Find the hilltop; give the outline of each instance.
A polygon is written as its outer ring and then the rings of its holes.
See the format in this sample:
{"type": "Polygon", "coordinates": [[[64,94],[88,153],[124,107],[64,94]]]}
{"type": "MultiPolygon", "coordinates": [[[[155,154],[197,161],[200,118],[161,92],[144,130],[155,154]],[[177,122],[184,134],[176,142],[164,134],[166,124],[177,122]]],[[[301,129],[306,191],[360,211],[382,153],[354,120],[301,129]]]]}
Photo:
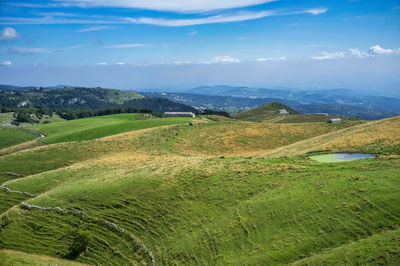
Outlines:
{"type": "MultiPolygon", "coordinates": [[[[141,120],[134,114],[119,114],[43,124],[29,128],[46,134],[45,138],[34,140],[38,145],[26,146],[21,150],[9,146],[7,154],[0,157],[0,180],[3,184],[0,194],[0,247],[7,250],[0,253],[0,257],[12,262],[19,261],[26,265],[49,261],[67,264],[63,259],[95,265],[114,264],[150,264],[159,265],[182,264],[306,265],[313,264],[400,264],[400,208],[398,203],[400,199],[399,150],[399,117],[373,122],[347,122],[338,124],[318,123],[259,123],[207,116],[197,118],[189,124],[190,118],[173,118],[141,120]],[[369,152],[377,154],[376,158],[342,163],[320,163],[308,159],[309,146],[315,151],[321,148],[338,151],[369,152]],[[294,150],[298,156],[291,156],[294,150]],[[271,153],[282,150],[280,154],[271,153]]],[[[283,107],[278,104],[270,109],[283,107]]]]}
{"type": "Polygon", "coordinates": [[[285,110],[287,111],[289,115],[298,114],[300,114],[298,112],[291,108],[286,105],[276,102],[273,102],[266,104],[256,108],[241,112],[232,114],[232,117],[238,119],[248,121],[258,121],[269,120],[275,118],[279,115],[279,110],[285,110]]]}

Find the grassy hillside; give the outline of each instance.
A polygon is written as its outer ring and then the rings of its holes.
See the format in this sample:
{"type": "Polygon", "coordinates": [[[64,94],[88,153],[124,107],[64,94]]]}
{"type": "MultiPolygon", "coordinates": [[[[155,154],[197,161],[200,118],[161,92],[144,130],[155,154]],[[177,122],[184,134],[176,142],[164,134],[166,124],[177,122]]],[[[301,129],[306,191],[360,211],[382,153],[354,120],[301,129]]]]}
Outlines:
{"type": "Polygon", "coordinates": [[[224,155],[245,156],[258,155],[295,142],[331,132],[355,125],[356,124],[351,122],[336,124],[321,123],[303,124],[299,123],[295,124],[277,124],[267,123],[239,122],[226,119],[223,121],[211,122],[198,124],[179,133],[177,137],[169,143],[170,150],[181,154],[190,155],[224,155]]]}
{"type": "Polygon", "coordinates": [[[278,110],[282,109],[286,109],[289,114],[298,114],[298,112],[291,108],[283,104],[276,102],[273,102],[266,104],[256,108],[241,112],[230,115],[234,118],[247,121],[260,121],[269,120],[277,117],[278,116],[282,116],[284,115],[279,115],[277,114],[278,110]]]}
{"type": "Polygon", "coordinates": [[[338,151],[346,151],[385,154],[400,154],[400,116],[395,117],[367,123],[344,129],[324,135],[312,138],[283,147],[277,149],[266,153],[265,156],[271,157],[290,156],[298,155],[316,151],[329,151],[333,152],[338,151]]]}
{"type": "Polygon", "coordinates": [[[37,138],[38,136],[21,130],[16,128],[2,127],[0,127],[0,149],[2,149],[25,142],[32,140],[37,138]]]}
{"type": "Polygon", "coordinates": [[[189,122],[190,118],[179,117],[175,118],[166,118],[146,120],[136,120],[137,114],[118,114],[116,115],[111,115],[73,120],[47,124],[43,124],[26,127],[29,129],[43,133],[47,136],[43,141],[46,143],[56,143],[70,141],[85,140],[89,140],[125,132],[147,128],[166,125],[189,122]]]}
{"type": "MultiPolygon", "coordinates": [[[[343,163],[321,163],[301,157],[280,158],[205,156],[192,147],[201,143],[211,135],[216,142],[209,142],[216,153],[239,151],[234,149],[240,142],[230,142],[236,133],[246,141],[240,151],[246,156],[246,146],[253,150],[267,142],[284,145],[316,135],[326,136],[330,134],[362,128],[379,132],[380,125],[387,131],[396,119],[347,127],[353,124],[265,124],[261,123],[201,120],[193,126],[181,124],[152,127],[93,140],[65,142],[38,147],[0,157],[0,177],[9,189],[31,193],[25,194],[0,191],[0,248],[15,250],[59,258],[68,258],[78,262],[105,265],[146,264],[167,265],[175,264],[258,265],[298,264],[303,265],[327,263],[336,264],[398,264],[400,256],[399,243],[400,215],[400,157],[388,150],[389,156],[343,163]],[[13,172],[24,176],[11,175],[3,172],[13,172]],[[252,144],[253,138],[261,143],[252,144]],[[191,140],[185,145],[182,140],[191,140]],[[188,151],[186,156],[178,155],[188,151]]],[[[47,128],[50,138],[52,133],[55,140],[72,138],[61,135],[72,121],[59,128],[47,128]]],[[[110,117],[99,120],[97,124],[107,124],[107,119],[120,119],[125,123],[157,121],[161,119],[138,121],[131,117],[110,117]]],[[[398,136],[385,134],[386,141],[393,143],[398,136]]],[[[386,143],[376,138],[373,143],[386,143]]],[[[86,127],[82,124],[70,128],[86,127]]]]}

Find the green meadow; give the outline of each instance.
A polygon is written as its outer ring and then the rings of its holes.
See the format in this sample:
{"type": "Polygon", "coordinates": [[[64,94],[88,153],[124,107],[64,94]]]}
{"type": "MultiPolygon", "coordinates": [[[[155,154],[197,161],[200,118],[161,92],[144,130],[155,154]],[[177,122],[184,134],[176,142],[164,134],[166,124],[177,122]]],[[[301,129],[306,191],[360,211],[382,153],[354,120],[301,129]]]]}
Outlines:
{"type": "Polygon", "coordinates": [[[38,138],[38,135],[32,134],[21,130],[17,128],[4,127],[0,127],[0,149],[6,148],[12,146],[26,142],[38,138]]]}
{"type": "Polygon", "coordinates": [[[146,120],[136,120],[137,114],[117,114],[115,115],[111,115],[87,118],[68,121],[64,121],[27,127],[27,129],[37,131],[46,135],[48,137],[43,141],[46,143],[56,143],[81,140],[90,140],[120,133],[154,127],[175,124],[190,122],[190,118],[179,117],[175,118],[165,118],[146,120]]]}
{"type": "MultiPolygon", "coordinates": [[[[48,260],[65,260],[96,265],[128,265],[133,264],[178,265],[283,265],[359,264],[368,265],[398,265],[400,261],[400,156],[394,152],[368,159],[347,162],[327,163],[310,160],[305,152],[296,156],[245,156],[241,155],[223,156],[185,152],[182,139],[191,138],[192,145],[201,140],[204,146],[223,143],[213,149],[224,149],[233,145],[229,137],[236,131],[249,139],[262,127],[267,127],[265,138],[279,140],[279,134],[293,134],[302,127],[301,137],[293,144],[282,142],[280,149],[293,145],[298,149],[302,142],[309,143],[305,135],[309,133],[309,139],[339,141],[330,135],[345,129],[346,135],[364,134],[363,142],[358,143],[360,151],[366,145],[371,149],[371,127],[350,126],[333,128],[317,124],[306,132],[306,125],[268,126],[243,122],[243,129],[226,121],[199,119],[191,127],[185,118],[144,120],[140,121],[129,115],[118,115],[41,125],[32,128],[49,136],[42,140],[50,144],[6,155],[0,157],[0,170],[23,175],[0,174],[1,179],[9,189],[32,193],[36,196],[0,191],[0,247],[7,250],[0,253],[8,261],[29,265],[48,260]],[[216,131],[210,140],[201,134],[208,128],[222,128],[227,136],[216,131]],[[44,208],[26,207],[22,202],[44,208]],[[88,140],[83,132],[92,132],[88,140]]],[[[399,118],[373,124],[375,130],[397,127],[399,118]]],[[[385,136],[392,145],[400,143],[397,134],[383,136],[379,140],[382,145],[385,136]]]]}

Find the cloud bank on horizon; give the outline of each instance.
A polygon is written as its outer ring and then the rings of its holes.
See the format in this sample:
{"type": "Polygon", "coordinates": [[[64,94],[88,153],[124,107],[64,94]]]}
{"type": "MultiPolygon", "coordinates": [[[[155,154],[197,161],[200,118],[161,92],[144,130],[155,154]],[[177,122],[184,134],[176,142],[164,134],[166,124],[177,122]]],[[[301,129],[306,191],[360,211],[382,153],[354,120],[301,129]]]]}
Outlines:
{"type": "Polygon", "coordinates": [[[143,88],[196,86],[206,84],[256,85],[260,86],[327,87],[331,88],[339,86],[400,89],[400,11],[397,0],[380,1],[316,0],[295,1],[291,0],[117,0],[112,1],[102,0],[7,0],[0,3],[0,76],[0,83],[10,83],[26,85],[44,80],[65,84],[110,86],[131,88],[139,86],[143,88]],[[118,77],[114,82],[107,75],[118,77]]]}

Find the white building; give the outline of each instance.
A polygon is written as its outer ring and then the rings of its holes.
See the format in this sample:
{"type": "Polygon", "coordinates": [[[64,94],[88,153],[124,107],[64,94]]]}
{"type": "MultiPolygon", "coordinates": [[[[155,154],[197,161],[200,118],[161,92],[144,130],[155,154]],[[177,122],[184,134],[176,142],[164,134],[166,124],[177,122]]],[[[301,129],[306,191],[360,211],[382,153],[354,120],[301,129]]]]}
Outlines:
{"type": "Polygon", "coordinates": [[[326,122],[331,123],[340,123],[343,121],[339,118],[333,118],[331,119],[330,119],[326,122]]]}
{"type": "Polygon", "coordinates": [[[286,110],[288,109],[280,109],[276,112],[279,114],[285,114],[285,115],[290,113],[286,110]]]}
{"type": "Polygon", "coordinates": [[[194,119],[195,115],[193,112],[165,112],[164,115],[164,117],[193,117],[194,119]]]}

